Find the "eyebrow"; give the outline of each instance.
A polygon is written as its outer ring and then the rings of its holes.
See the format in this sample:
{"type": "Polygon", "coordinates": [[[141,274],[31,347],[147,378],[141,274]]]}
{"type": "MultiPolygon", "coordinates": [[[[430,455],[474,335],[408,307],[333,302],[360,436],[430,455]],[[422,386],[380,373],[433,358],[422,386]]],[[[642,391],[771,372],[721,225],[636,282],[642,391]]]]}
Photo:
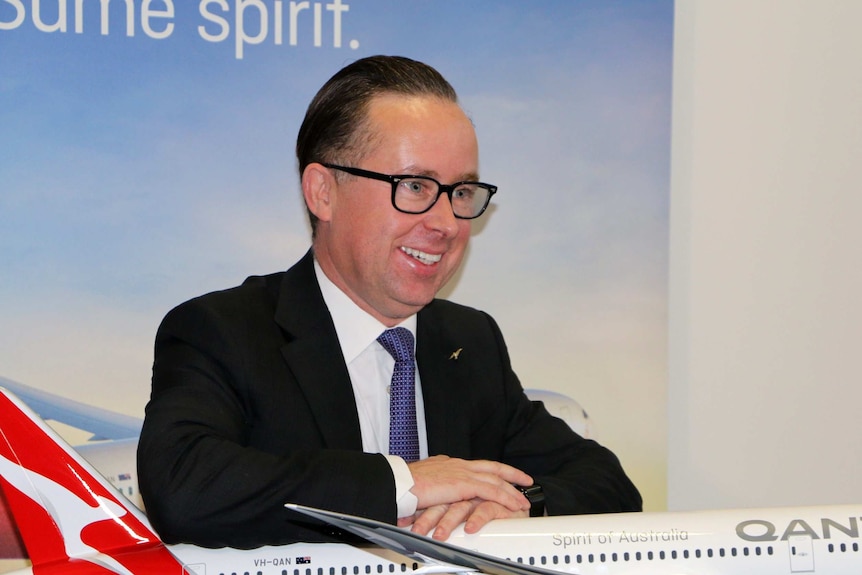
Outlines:
{"type": "MultiPolygon", "coordinates": [[[[422,170],[415,166],[409,166],[403,169],[406,171],[400,172],[401,175],[409,174],[410,175],[431,177],[437,180],[441,180],[439,173],[434,170],[422,170]]],[[[475,181],[479,181],[479,177],[477,173],[473,172],[468,172],[470,173],[462,174],[456,182],[475,181]]]]}

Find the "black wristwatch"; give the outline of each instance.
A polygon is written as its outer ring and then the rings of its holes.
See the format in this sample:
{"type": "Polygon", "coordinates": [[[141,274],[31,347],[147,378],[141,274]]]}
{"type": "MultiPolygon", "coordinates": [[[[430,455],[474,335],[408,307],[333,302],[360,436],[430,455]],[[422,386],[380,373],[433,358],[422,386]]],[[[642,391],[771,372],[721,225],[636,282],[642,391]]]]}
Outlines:
{"type": "Polygon", "coordinates": [[[544,516],[545,512],[545,498],[542,487],[536,483],[528,487],[515,486],[528,500],[531,504],[530,517],[535,517],[544,516]]]}

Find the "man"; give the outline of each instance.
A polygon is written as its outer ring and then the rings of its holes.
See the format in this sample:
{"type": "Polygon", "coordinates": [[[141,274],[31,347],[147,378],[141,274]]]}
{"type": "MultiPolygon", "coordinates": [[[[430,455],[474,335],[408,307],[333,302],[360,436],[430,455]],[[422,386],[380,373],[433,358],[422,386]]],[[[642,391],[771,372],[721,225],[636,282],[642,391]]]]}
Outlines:
{"type": "Polygon", "coordinates": [[[469,236],[471,219],[482,214],[496,187],[478,182],[478,147],[473,126],[459,106],[453,88],[432,68],[404,57],[370,57],[351,64],[332,77],[311,102],[297,140],[301,186],[313,227],[312,250],[287,272],[248,278],[241,286],[188,301],[166,315],[156,338],[153,388],[139,447],[139,482],[150,519],[166,541],[238,547],[331,539],[325,531],[282,507],[288,501],[402,524],[444,540],[461,521],[471,533],[495,518],[529,515],[532,506],[521,490],[545,500],[547,514],[640,510],[642,501],[613,454],[592,441],[584,440],[524,395],[495,322],[484,313],[433,298],[460,266],[469,236]],[[401,423],[390,421],[389,392],[399,395],[406,376],[409,409],[409,449],[400,456],[401,423]],[[401,346],[416,357],[394,358],[392,344],[377,337],[390,328],[409,333],[401,346]]]}

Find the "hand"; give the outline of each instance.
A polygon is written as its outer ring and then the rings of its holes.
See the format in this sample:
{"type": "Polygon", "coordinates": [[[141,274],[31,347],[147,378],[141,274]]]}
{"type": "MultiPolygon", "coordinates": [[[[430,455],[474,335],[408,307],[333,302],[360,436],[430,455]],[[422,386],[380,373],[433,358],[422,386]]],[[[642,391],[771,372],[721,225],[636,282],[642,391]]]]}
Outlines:
{"type": "MultiPolygon", "coordinates": [[[[439,455],[408,464],[415,483],[411,491],[418,498],[417,515],[431,508],[438,508],[420,523],[420,529],[427,526],[426,533],[446,516],[443,532],[451,532],[451,528],[466,519],[475,517],[474,524],[476,530],[492,519],[523,511],[530,511],[530,502],[512,484],[529,486],[534,482],[529,475],[511,466],[487,460],[465,460],[439,455]],[[500,508],[481,505],[485,502],[496,503],[500,508]],[[453,524],[455,518],[460,519],[453,524]]],[[[404,524],[410,524],[409,518],[404,524]]]]}
{"type": "Polygon", "coordinates": [[[511,511],[498,503],[476,499],[469,501],[463,501],[450,504],[443,504],[431,507],[419,512],[411,517],[398,519],[398,526],[405,527],[412,524],[411,531],[422,534],[427,534],[433,529],[432,537],[437,540],[444,541],[451,535],[453,529],[461,523],[465,523],[464,532],[469,533],[475,533],[492,520],[516,517],[529,517],[529,510],[511,511]]]}

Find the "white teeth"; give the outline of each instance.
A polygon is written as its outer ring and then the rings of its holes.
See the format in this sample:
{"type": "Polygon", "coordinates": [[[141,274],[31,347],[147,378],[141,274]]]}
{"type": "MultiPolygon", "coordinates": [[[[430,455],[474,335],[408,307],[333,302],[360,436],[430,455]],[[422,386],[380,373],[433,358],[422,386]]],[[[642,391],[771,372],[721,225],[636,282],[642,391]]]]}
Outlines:
{"type": "Polygon", "coordinates": [[[443,255],[439,254],[435,255],[426,253],[412,248],[404,247],[399,248],[405,253],[415,258],[421,262],[426,265],[431,265],[440,261],[443,255]]]}

